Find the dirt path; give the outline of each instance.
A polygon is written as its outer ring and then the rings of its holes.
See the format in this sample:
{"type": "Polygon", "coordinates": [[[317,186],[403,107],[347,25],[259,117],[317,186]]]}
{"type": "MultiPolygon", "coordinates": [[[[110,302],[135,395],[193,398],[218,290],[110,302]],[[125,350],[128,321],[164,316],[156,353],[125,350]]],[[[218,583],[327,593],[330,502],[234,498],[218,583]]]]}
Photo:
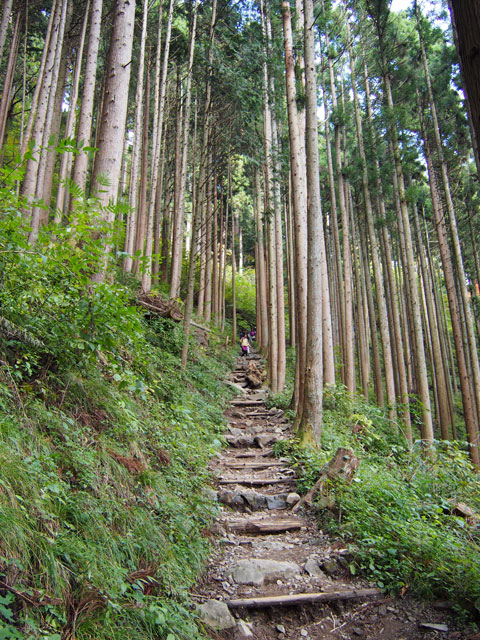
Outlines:
{"type": "Polygon", "coordinates": [[[362,579],[350,575],[346,550],[340,542],[331,539],[319,530],[313,513],[303,510],[293,516],[290,509],[299,499],[295,489],[295,474],[286,461],[273,457],[272,446],[275,441],[290,436],[290,426],[280,410],[265,408],[266,389],[252,390],[246,386],[246,373],[250,362],[258,362],[258,356],[253,353],[250,359],[239,358],[229,381],[239,386],[242,394],[235,398],[226,414],[229,421],[228,447],[211,465],[217,484],[217,498],[222,505],[222,513],[215,527],[216,549],[203,580],[197,587],[195,599],[202,609],[202,614],[216,630],[211,636],[219,640],[240,640],[247,638],[262,640],[303,640],[346,639],[413,640],[439,638],[455,639],[473,637],[457,629],[447,609],[423,604],[408,598],[390,599],[362,579]]]}

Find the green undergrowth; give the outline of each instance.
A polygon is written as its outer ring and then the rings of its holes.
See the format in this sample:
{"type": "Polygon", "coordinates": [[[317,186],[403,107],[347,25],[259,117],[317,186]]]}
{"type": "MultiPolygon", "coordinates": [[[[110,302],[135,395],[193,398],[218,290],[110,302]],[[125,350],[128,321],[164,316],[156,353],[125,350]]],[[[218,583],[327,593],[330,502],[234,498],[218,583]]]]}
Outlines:
{"type": "Polygon", "coordinates": [[[343,539],[349,549],[351,573],[362,573],[390,593],[409,593],[428,598],[440,598],[452,601],[458,610],[478,620],[480,612],[480,517],[463,517],[454,505],[466,505],[476,514],[480,514],[480,479],[471,466],[465,451],[457,444],[437,441],[427,457],[419,441],[411,449],[407,446],[398,426],[386,418],[382,409],[365,403],[363,398],[349,396],[342,387],[330,387],[324,391],[324,418],[322,447],[318,449],[300,447],[295,440],[276,444],[277,454],[288,455],[298,468],[300,491],[305,492],[313,485],[325,463],[332,458],[338,447],[352,448],[361,462],[351,482],[337,480],[326,483],[316,502],[320,521],[325,530],[343,539]]]}
{"type": "Polygon", "coordinates": [[[102,283],[91,280],[103,263],[103,241],[90,232],[97,227],[94,202],[82,201],[75,228],[45,228],[34,246],[26,244],[26,228],[14,205],[9,208],[2,193],[4,205],[0,230],[0,441],[0,635],[2,639],[94,640],[199,639],[205,637],[190,607],[188,596],[209,552],[209,528],[217,508],[206,491],[210,478],[205,465],[222,445],[223,409],[229,392],[222,382],[236,355],[221,348],[222,339],[212,331],[209,347],[200,347],[192,338],[188,369],[184,372],[179,364],[183,338],[181,325],[140,310],[134,305],[137,282],[123,280],[112,270],[102,283]]]}

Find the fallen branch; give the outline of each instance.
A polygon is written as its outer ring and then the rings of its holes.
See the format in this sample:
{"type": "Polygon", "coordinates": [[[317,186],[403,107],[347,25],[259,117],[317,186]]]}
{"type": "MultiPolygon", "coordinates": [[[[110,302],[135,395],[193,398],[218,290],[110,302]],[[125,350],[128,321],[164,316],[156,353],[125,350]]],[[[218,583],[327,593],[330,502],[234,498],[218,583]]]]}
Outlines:
{"type": "Polygon", "coordinates": [[[211,332],[212,330],[197,323],[192,320],[190,320],[190,324],[195,327],[199,329],[203,330],[207,332],[211,332]]]}
{"type": "Polygon", "coordinates": [[[347,449],[340,447],[333,458],[321,469],[320,476],[314,485],[310,490],[292,509],[292,513],[296,512],[305,504],[311,507],[315,496],[321,491],[325,482],[330,479],[338,479],[340,476],[348,480],[352,477],[358,467],[359,461],[352,449],[347,449]]]}
{"type": "Polygon", "coordinates": [[[40,594],[33,590],[29,592],[19,590],[10,585],[5,582],[0,580],[0,588],[9,591],[32,606],[36,607],[49,605],[54,606],[59,606],[63,603],[62,599],[45,595],[40,596],[40,594]]]}

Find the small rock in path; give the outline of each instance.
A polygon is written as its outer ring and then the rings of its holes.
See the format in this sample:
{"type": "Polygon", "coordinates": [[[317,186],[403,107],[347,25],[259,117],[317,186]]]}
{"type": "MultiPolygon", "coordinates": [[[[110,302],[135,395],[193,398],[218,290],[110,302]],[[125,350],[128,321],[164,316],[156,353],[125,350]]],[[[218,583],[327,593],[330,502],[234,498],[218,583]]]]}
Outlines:
{"type": "Polygon", "coordinates": [[[318,560],[313,557],[307,559],[304,567],[305,571],[311,576],[327,578],[326,574],[322,570],[318,562],[318,560]]]}
{"type": "Polygon", "coordinates": [[[327,574],[332,575],[336,574],[338,570],[338,566],[335,560],[331,559],[327,559],[322,565],[322,568],[327,574]]]}
{"type": "Polygon", "coordinates": [[[252,631],[251,624],[247,623],[243,620],[239,619],[237,623],[236,640],[243,640],[249,638],[255,637],[252,631]]]}
{"type": "Polygon", "coordinates": [[[236,621],[231,614],[226,603],[215,600],[209,600],[197,607],[198,614],[205,624],[215,630],[221,630],[233,628],[237,625],[236,621]]]}
{"type": "Polygon", "coordinates": [[[448,626],[444,624],[439,624],[423,622],[418,625],[422,628],[443,632],[448,632],[449,630],[448,626]]]}
{"type": "Polygon", "coordinates": [[[293,506],[295,504],[300,500],[300,496],[298,493],[294,492],[290,492],[287,496],[286,501],[289,506],[293,506]]]}

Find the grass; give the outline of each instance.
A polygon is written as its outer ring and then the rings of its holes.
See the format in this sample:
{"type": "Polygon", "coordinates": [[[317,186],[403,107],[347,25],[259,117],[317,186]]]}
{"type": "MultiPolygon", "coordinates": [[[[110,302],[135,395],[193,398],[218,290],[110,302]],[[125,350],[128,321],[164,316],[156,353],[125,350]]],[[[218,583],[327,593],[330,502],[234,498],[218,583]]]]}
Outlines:
{"type": "Polygon", "coordinates": [[[101,362],[78,370],[73,368],[13,385],[5,370],[0,380],[0,517],[2,532],[0,543],[0,638],[60,640],[70,634],[78,639],[201,639],[205,636],[189,606],[188,595],[210,550],[208,530],[217,509],[205,491],[210,479],[206,466],[210,457],[222,444],[223,421],[222,410],[228,390],[221,384],[233,356],[219,349],[220,339],[213,336],[210,350],[194,347],[189,368],[184,373],[178,364],[182,341],[181,328],[168,320],[156,318],[142,324],[149,354],[141,353],[142,382],[135,390],[125,376],[118,380],[101,362]]]}
{"type": "Polygon", "coordinates": [[[314,483],[321,468],[333,455],[339,446],[352,447],[361,462],[352,482],[338,481],[327,486],[328,499],[317,499],[318,516],[323,527],[332,534],[342,538],[349,547],[352,573],[361,572],[390,593],[408,592],[427,598],[443,598],[454,602],[458,610],[472,619],[478,619],[480,612],[480,519],[469,521],[455,512],[454,504],[466,503],[476,514],[480,514],[480,479],[471,466],[467,453],[459,443],[435,442],[430,456],[425,456],[420,442],[409,448],[401,435],[401,426],[391,422],[378,407],[367,404],[363,398],[349,395],[342,387],[331,387],[324,392],[324,419],[322,448],[301,448],[295,440],[276,444],[276,452],[288,455],[299,471],[298,488],[305,493],[314,483]]]}

